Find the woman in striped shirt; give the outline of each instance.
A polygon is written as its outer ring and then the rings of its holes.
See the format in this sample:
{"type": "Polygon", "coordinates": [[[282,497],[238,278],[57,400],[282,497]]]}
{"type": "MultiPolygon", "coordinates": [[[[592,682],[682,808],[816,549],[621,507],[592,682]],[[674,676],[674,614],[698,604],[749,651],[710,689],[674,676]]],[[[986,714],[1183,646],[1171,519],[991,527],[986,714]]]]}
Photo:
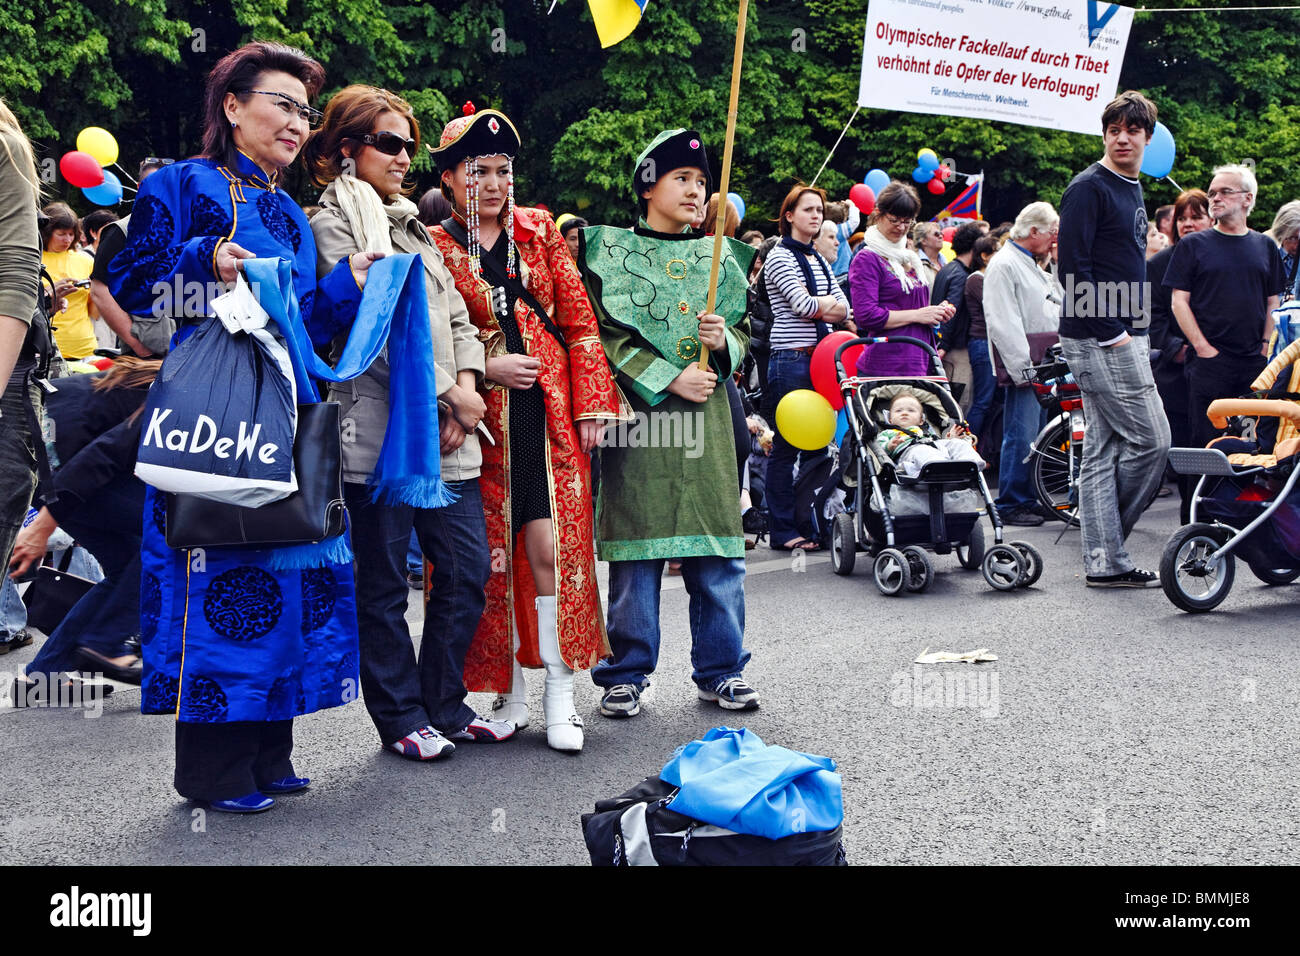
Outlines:
{"type": "MultiPolygon", "coordinates": [[[[782,239],[765,261],[762,278],[772,307],[771,352],[768,369],[767,408],[769,421],[775,421],[775,407],[786,394],[797,389],[811,389],[810,361],[817,342],[836,324],[853,329],[846,297],[834,279],[831,266],[811,245],[820,231],[824,217],[825,197],[823,190],[798,184],[789,192],[780,209],[779,228],[782,239]]],[[[777,432],[767,470],[767,493],[772,547],[782,550],[818,550],[820,545],[802,536],[795,525],[793,476],[795,462],[801,451],[790,444],[777,432]]]]}

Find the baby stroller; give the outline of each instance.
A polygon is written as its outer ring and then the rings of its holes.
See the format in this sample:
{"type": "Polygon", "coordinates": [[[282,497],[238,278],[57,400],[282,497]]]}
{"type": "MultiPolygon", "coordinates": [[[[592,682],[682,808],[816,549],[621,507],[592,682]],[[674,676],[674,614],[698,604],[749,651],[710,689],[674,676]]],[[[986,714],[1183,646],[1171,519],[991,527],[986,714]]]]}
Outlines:
{"type": "Polygon", "coordinates": [[[1218,606],[1232,589],[1236,555],[1242,558],[1255,576],[1268,585],[1287,585],[1300,577],[1300,492],[1297,488],[1300,458],[1300,340],[1296,340],[1279,353],[1251,385],[1256,397],[1241,399],[1220,399],[1211,403],[1207,414],[1216,427],[1224,428],[1237,416],[1240,434],[1217,437],[1205,449],[1175,448],[1169,453],[1170,464],[1179,474],[1199,476],[1191,502],[1190,524],[1181,527],[1168,541],[1160,565],[1161,585],[1173,604],[1188,612],[1206,612],[1218,606]]]}
{"type": "Polygon", "coordinates": [[[1036,583],[1043,569],[1042,557],[1036,549],[1024,542],[1003,543],[1003,526],[978,465],[970,461],[927,462],[916,477],[904,476],[875,444],[876,435],[887,426],[888,405],[903,391],[920,401],[928,426],[940,433],[952,424],[964,422],[960,408],[951,394],[939,355],[926,343],[906,335],[847,340],[836,349],[835,370],[848,413],[849,430],[841,450],[842,482],[849,492],[844,513],[837,515],[831,529],[831,564],[836,574],[851,575],[859,548],[872,556],[874,581],[882,594],[892,596],[909,591],[923,591],[933,580],[934,568],[926,549],[942,555],[955,551],[963,569],[981,568],[986,582],[996,590],[1008,591],[1036,583]],[[917,378],[857,377],[842,366],[845,350],[864,343],[907,343],[927,351],[935,374],[917,378]],[[981,514],[985,514],[992,526],[995,544],[986,550],[981,514]]]}

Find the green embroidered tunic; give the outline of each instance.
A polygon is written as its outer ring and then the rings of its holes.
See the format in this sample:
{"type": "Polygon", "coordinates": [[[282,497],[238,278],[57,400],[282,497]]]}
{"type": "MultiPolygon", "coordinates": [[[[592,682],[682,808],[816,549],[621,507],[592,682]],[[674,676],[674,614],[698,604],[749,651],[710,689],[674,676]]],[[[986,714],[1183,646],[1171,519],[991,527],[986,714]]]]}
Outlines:
{"type": "Polygon", "coordinates": [[[698,314],[705,309],[714,240],[689,233],[665,234],[649,230],[643,221],[634,229],[599,226],[583,229],[579,263],[600,327],[602,343],[635,418],[610,427],[603,442],[596,528],[598,558],[607,562],[697,556],[744,557],[732,417],[723,382],[739,365],[749,346],[749,323],[746,308],[747,275],[756,250],[731,238],[724,239],[716,311],[726,322],[727,350],[710,354],[709,363],[719,376],[719,385],[705,403],[694,403],[666,391],[670,383],[690,364],[699,361],[698,314]]]}

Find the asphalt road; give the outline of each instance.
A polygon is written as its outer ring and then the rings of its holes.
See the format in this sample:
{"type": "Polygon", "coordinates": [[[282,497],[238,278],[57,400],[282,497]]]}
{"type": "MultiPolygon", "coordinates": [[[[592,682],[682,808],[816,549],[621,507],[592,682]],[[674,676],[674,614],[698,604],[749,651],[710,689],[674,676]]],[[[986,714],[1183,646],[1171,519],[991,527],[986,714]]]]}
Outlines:
{"type": "MultiPolygon", "coordinates": [[[[651,696],[641,716],[620,722],[599,717],[595,688],[580,677],[577,703],[587,722],[586,749],[575,757],[550,751],[538,722],[504,745],[464,745],[447,761],[419,765],[383,752],[361,703],[301,718],[296,723],[296,770],[314,780],[309,792],[282,798],[271,812],[249,818],[202,812],[172,791],[173,733],[168,719],[138,714],[138,689],[121,686],[94,720],[75,710],[0,710],[0,863],[587,864],[578,818],[597,799],[620,792],[659,769],[674,749],[716,725],[749,726],[769,742],[831,756],[843,774],[846,847],[850,863],[1097,863],[1248,864],[1296,862],[1295,770],[1300,728],[1296,654],[1298,585],[1266,589],[1240,564],[1234,592],[1212,615],[1189,615],[1175,609],[1160,591],[1085,590],[1077,533],[1051,525],[1017,532],[1045,554],[1045,573],[1034,589],[999,594],[949,556],[936,559],[937,580],[927,593],[887,599],[876,592],[864,559],[850,578],[836,577],[821,554],[800,562],[762,547],[750,553],[747,604],[748,679],[762,694],[762,709],[740,715],[697,700],[690,681],[686,597],[679,578],[664,578],[664,645],[651,696]],[[999,655],[996,663],[913,666],[922,650],[968,651],[982,646],[999,655]],[[934,688],[949,674],[947,698],[934,688]],[[957,678],[970,693],[958,703],[957,678]]],[[[1141,566],[1154,567],[1178,516],[1172,498],[1156,503],[1129,543],[1141,566]]],[[[35,646],[0,658],[0,670],[14,671],[33,657],[35,646]]],[[[540,721],[541,672],[530,672],[533,719],[540,721]]]]}

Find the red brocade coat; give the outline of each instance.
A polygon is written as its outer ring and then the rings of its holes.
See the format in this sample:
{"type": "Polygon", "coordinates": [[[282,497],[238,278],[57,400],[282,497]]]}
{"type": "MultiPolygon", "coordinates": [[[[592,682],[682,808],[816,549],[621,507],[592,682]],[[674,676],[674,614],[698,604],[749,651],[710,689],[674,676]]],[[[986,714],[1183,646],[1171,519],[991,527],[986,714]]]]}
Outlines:
{"type": "MultiPolygon", "coordinates": [[[[575,420],[618,418],[619,400],[585,288],[565,242],[548,213],[530,208],[515,208],[514,236],[521,264],[520,273],[530,293],[543,305],[568,344],[567,353],[521,298],[514,313],[528,354],[540,360],[539,377],[547,415],[546,457],[556,559],[557,621],[560,649],[565,662],[575,669],[588,670],[609,651],[595,574],[590,457],[580,450],[575,420]]],[[[486,421],[496,444],[482,443],[483,461],[480,483],[492,562],[485,610],[465,661],[464,682],[468,691],[505,693],[511,684],[511,625],[516,625],[520,638],[519,661],[525,667],[541,667],[534,604],[536,591],[523,544],[522,528],[511,528],[509,422],[510,389],[485,385],[486,421]]],[[[506,354],[504,335],[491,306],[490,283],[470,272],[469,255],[440,225],[430,231],[465,302],[489,358],[506,354]]]]}

